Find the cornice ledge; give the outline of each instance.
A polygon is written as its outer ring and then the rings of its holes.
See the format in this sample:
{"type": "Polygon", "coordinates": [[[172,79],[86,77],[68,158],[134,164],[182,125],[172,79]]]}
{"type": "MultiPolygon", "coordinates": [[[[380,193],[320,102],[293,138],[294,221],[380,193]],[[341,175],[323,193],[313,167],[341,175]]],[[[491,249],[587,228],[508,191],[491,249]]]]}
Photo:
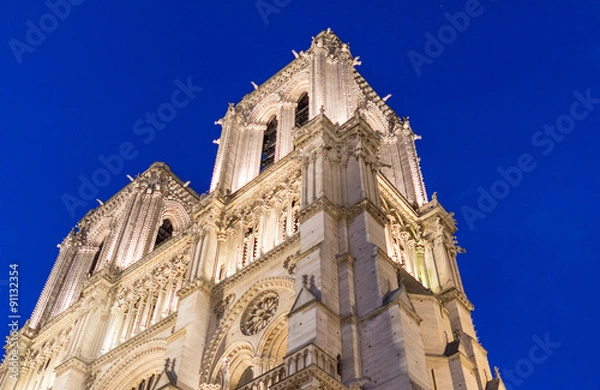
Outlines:
{"type": "Polygon", "coordinates": [[[448,229],[450,234],[454,234],[457,230],[456,221],[454,218],[454,212],[449,212],[443,208],[443,207],[437,200],[436,196],[432,201],[420,207],[418,211],[419,213],[419,218],[424,222],[440,217],[445,224],[448,229]]]}
{"type": "Polygon", "coordinates": [[[187,284],[178,291],[178,296],[179,294],[180,299],[183,299],[190,295],[196,291],[201,291],[207,294],[211,294],[212,290],[215,284],[211,282],[202,278],[199,278],[187,284]]]}
{"type": "Polygon", "coordinates": [[[356,203],[350,207],[346,209],[345,214],[348,220],[352,220],[361,213],[366,211],[376,219],[380,224],[385,225],[388,221],[386,216],[377,205],[376,205],[370,200],[364,197],[362,200],[356,203]]]}
{"type": "Polygon", "coordinates": [[[83,304],[83,300],[79,300],[46,323],[39,325],[39,328],[35,329],[27,334],[31,339],[33,343],[37,343],[45,341],[49,338],[51,338],[61,330],[66,329],[75,322],[76,318],[80,316],[80,311],[85,309],[83,304]]]}
{"type": "Polygon", "coordinates": [[[262,268],[272,260],[278,258],[281,253],[291,248],[291,246],[300,241],[300,234],[296,233],[287,240],[264,255],[260,258],[244,268],[243,268],[231,276],[223,280],[214,287],[212,292],[213,296],[217,296],[233,285],[251,276],[256,271],[262,268]]]}
{"type": "Polygon", "coordinates": [[[389,308],[394,305],[398,305],[402,309],[410,316],[419,324],[424,320],[416,313],[414,309],[411,305],[407,303],[398,295],[394,298],[386,302],[380,306],[361,316],[355,316],[359,322],[363,322],[377,316],[389,308]]]}
{"type": "Polygon", "coordinates": [[[448,302],[452,300],[456,300],[465,308],[470,311],[474,311],[474,306],[467,298],[465,294],[454,287],[453,287],[439,294],[439,296],[443,302],[448,302]]]}
{"type": "Polygon", "coordinates": [[[309,205],[299,211],[298,215],[298,219],[300,223],[304,223],[313,216],[320,211],[327,211],[331,215],[338,221],[341,216],[341,212],[340,207],[336,206],[335,204],[325,197],[321,197],[309,205]]]}
{"type": "Polygon", "coordinates": [[[55,368],[56,374],[58,376],[69,370],[75,370],[87,375],[90,363],[77,356],[73,356],[55,368]]]}
{"type": "Polygon", "coordinates": [[[381,173],[377,174],[378,183],[378,187],[380,192],[383,196],[388,198],[396,204],[401,207],[401,209],[409,220],[414,223],[419,219],[421,215],[419,214],[409,202],[389,180],[381,173]]]}
{"type": "Polygon", "coordinates": [[[245,106],[252,107],[282,86],[293,77],[292,76],[309,65],[309,61],[303,56],[298,57],[300,58],[295,59],[278,72],[263,83],[255,90],[243,97],[236,107],[240,106],[245,106]]]}
{"type": "Polygon", "coordinates": [[[338,253],[336,256],[336,263],[339,265],[347,264],[348,266],[353,267],[356,260],[354,257],[347,252],[342,252],[344,253],[338,253]]]}
{"type": "Polygon", "coordinates": [[[158,334],[171,326],[175,324],[178,312],[174,312],[162,320],[151,327],[131,338],[115,348],[109,351],[92,362],[90,366],[93,368],[97,368],[118,357],[125,354],[128,351],[136,348],[136,344],[140,344],[149,340],[154,335],[158,334]]]}
{"type": "Polygon", "coordinates": [[[132,265],[122,271],[118,277],[118,281],[122,283],[128,280],[133,275],[137,278],[140,269],[147,268],[153,268],[158,263],[163,261],[167,257],[178,255],[183,251],[187,249],[189,244],[192,242],[192,238],[188,235],[180,233],[180,234],[167,241],[157,249],[150,252],[141,258],[132,265]]]}
{"type": "Polygon", "coordinates": [[[318,381],[320,385],[319,388],[326,390],[348,390],[348,387],[344,385],[336,379],[332,377],[314,363],[309,366],[293,374],[281,381],[271,387],[272,390],[282,390],[294,388],[301,388],[303,384],[309,382],[314,379],[318,381]]]}

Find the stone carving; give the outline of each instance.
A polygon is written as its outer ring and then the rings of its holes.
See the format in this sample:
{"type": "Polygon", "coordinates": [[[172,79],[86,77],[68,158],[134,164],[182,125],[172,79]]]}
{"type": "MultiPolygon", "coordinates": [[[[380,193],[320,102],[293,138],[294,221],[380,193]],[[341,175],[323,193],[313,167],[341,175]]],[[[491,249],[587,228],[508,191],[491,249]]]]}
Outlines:
{"type": "Polygon", "coordinates": [[[296,256],[292,255],[290,256],[289,256],[284,260],[283,267],[287,270],[290,275],[295,275],[296,269],[297,260],[296,256]]]}
{"type": "Polygon", "coordinates": [[[273,291],[267,291],[256,297],[247,307],[242,317],[241,324],[241,330],[243,334],[249,336],[257,334],[267,326],[275,315],[279,304],[279,297],[277,293],[273,291]]]}
{"type": "Polygon", "coordinates": [[[222,319],[226,311],[230,308],[233,303],[235,299],[235,294],[229,294],[224,298],[216,304],[214,311],[218,321],[222,319]]]}

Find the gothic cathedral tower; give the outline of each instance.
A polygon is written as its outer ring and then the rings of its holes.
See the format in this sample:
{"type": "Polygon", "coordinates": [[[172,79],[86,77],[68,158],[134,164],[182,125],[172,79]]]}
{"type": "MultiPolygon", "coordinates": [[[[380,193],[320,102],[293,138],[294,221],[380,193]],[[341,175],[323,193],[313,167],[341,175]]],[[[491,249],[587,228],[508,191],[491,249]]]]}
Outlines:
{"type": "Polygon", "coordinates": [[[407,118],[398,117],[355,70],[360,61],[352,57],[348,46],[328,29],[314,38],[310,48],[235,105],[231,104],[220,124],[223,128],[209,193],[199,196],[161,163],[155,163],[104,204],[88,213],[60,246],[60,252],[30,320],[20,329],[19,374],[16,381],[7,357],[0,370],[0,389],[11,390],[235,390],[329,389],[334,390],[505,390],[502,380],[491,372],[486,352],[477,339],[471,317],[472,306],[464,292],[456,260],[455,222],[434,197],[428,201],[415,147],[416,137],[407,118]]]}

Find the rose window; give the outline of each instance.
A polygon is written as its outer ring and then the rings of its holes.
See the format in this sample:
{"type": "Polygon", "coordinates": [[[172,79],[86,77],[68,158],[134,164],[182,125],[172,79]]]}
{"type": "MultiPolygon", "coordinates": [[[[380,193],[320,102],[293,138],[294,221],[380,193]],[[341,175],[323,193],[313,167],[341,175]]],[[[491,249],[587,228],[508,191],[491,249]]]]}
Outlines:
{"type": "Polygon", "coordinates": [[[242,333],[249,336],[256,334],[267,327],[276,313],[279,302],[279,298],[277,293],[270,291],[258,295],[247,307],[242,317],[241,328],[242,333]]]}

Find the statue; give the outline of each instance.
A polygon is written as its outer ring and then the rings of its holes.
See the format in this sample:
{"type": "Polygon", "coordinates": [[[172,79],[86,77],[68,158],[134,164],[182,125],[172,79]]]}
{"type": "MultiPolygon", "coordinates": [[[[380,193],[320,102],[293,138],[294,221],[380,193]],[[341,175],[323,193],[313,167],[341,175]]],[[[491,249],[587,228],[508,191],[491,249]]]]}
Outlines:
{"type": "Polygon", "coordinates": [[[221,377],[221,389],[224,390],[228,390],[230,389],[229,376],[229,371],[228,373],[229,366],[229,362],[227,358],[226,357],[222,359],[221,377]]]}

